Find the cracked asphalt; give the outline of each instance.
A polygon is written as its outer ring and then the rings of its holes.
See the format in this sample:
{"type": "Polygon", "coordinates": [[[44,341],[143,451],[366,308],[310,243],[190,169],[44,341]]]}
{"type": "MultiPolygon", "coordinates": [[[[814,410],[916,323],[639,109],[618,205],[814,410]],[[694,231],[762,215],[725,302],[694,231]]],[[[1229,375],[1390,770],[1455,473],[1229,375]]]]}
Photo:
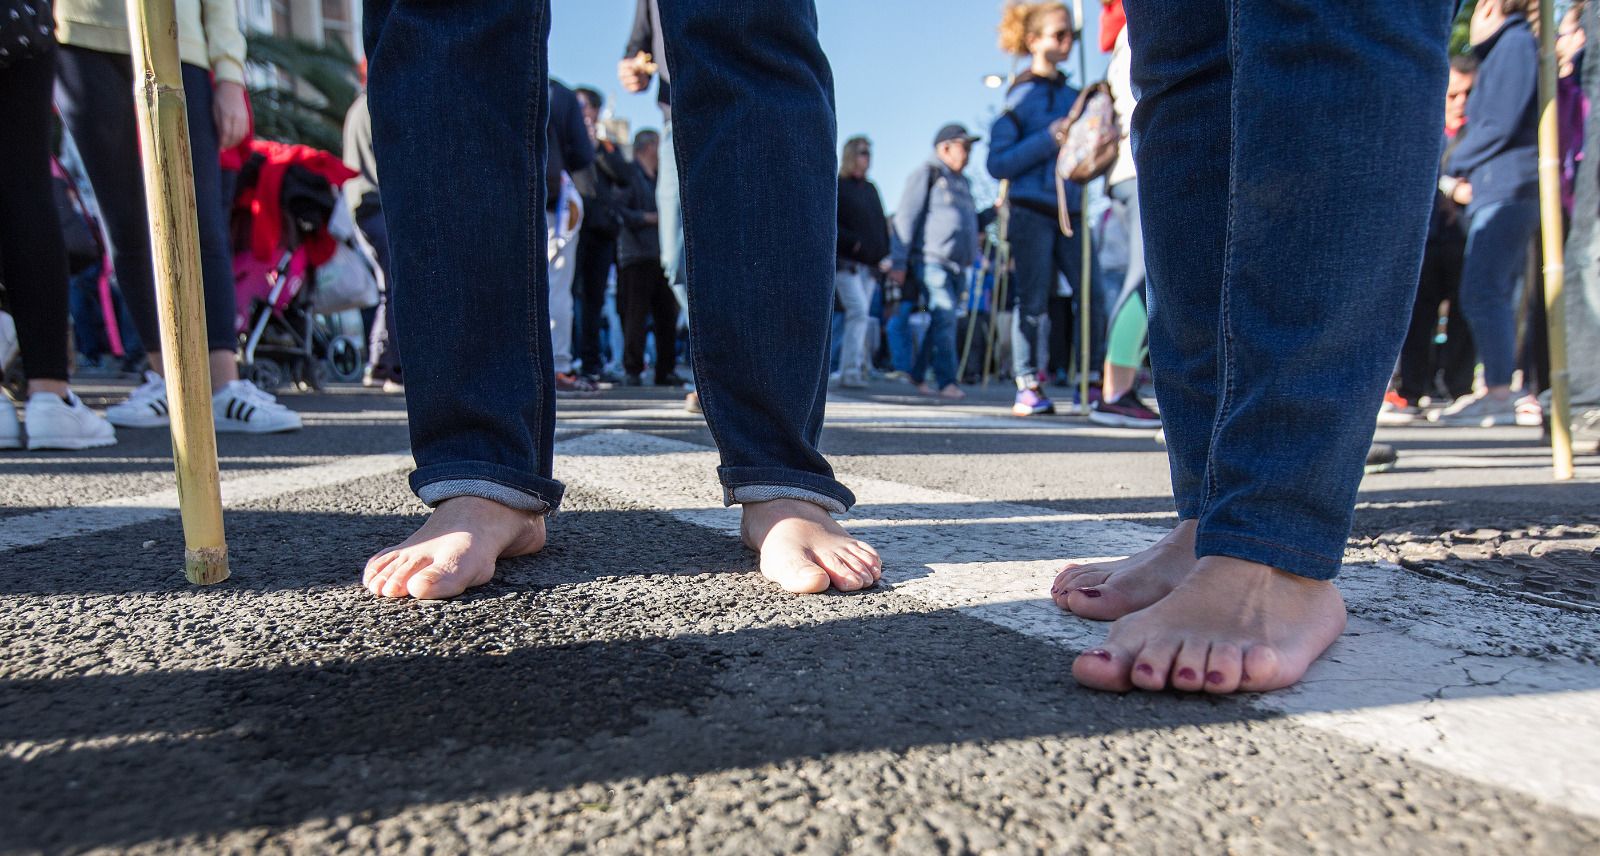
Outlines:
{"type": "MultiPolygon", "coordinates": [[[[823,446],[841,471],[903,497],[861,511],[905,550],[969,538],[1004,558],[891,568],[893,584],[865,593],[799,598],[776,592],[755,573],[755,557],[718,527],[718,511],[669,502],[669,486],[712,481],[646,441],[614,465],[626,492],[558,457],[557,474],[572,485],[544,554],[503,563],[496,582],[448,604],[377,601],[357,584],[365,557],[409,533],[423,513],[398,468],[346,477],[363,458],[407,449],[402,400],[355,389],[286,398],[308,421],[297,436],[221,438],[224,481],[260,484],[227,514],[233,579],[201,590],[183,582],[177,517],[156,511],[122,525],[110,516],[71,538],[50,538],[41,514],[156,495],[172,487],[168,441],[161,432],[122,431],[119,446],[87,453],[0,453],[1,537],[0,614],[0,848],[2,852],[1031,853],[1600,853],[1600,816],[1578,738],[1566,754],[1552,745],[1600,688],[1600,630],[1594,617],[1416,574],[1378,560],[1382,533],[1600,524],[1600,458],[1581,456],[1578,481],[1553,485],[1535,429],[1384,429],[1402,463],[1364,484],[1345,585],[1356,619],[1317,682],[1281,699],[1098,695],[1078,688],[1067,673],[1074,645],[1102,630],[1037,608],[1031,577],[1060,558],[1053,527],[1144,533],[1172,522],[1164,453],[1146,433],[1093,430],[1069,419],[1011,423],[985,401],[939,408],[887,385],[833,401],[823,446]],[[971,520],[931,522],[923,502],[966,496],[971,520]]],[[[705,452],[710,435],[671,395],[643,388],[562,401],[561,441],[598,456],[613,431],[705,452]]],[[[118,394],[109,386],[83,390],[92,407],[118,394]]]]}

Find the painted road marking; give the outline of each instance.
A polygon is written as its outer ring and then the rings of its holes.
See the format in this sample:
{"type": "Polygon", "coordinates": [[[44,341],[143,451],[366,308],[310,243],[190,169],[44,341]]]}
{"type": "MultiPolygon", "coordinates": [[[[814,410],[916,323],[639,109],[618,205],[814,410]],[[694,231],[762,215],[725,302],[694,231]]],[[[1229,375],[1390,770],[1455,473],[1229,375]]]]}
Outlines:
{"type": "MultiPolygon", "coordinates": [[[[1355,614],[1348,633],[1298,688],[1252,699],[1252,703],[1312,727],[1600,818],[1600,678],[1600,668],[1570,660],[1495,655],[1510,643],[1537,650],[1564,633],[1593,645],[1593,618],[1499,599],[1374,565],[1348,568],[1341,584],[1355,614]]],[[[879,479],[848,477],[860,500],[851,528],[874,544],[888,559],[886,581],[898,592],[1078,651],[1099,641],[1105,627],[1062,614],[1043,594],[1063,560],[1131,554],[1158,539],[1161,528],[978,498],[879,479]]],[[[627,431],[573,435],[575,426],[563,419],[557,445],[557,475],[578,486],[647,503],[695,525],[736,534],[739,512],[722,507],[714,475],[716,453],[702,446],[627,431]]],[[[0,534],[0,551],[176,516],[175,489],[7,518],[0,534]]],[[[413,464],[408,451],[354,458],[223,480],[224,500],[230,506],[406,469],[413,464]]]]}
{"type": "MultiPolygon", "coordinates": [[[[178,512],[178,495],[176,487],[137,496],[117,498],[88,505],[47,510],[5,519],[0,535],[0,551],[16,549],[57,539],[80,536],[166,518],[178,512]]],[[[407,451],[357,457],[276,471],[269,473],[222,480],[222,495],[225,508],[318,487],[352,481],[411,467],[413,458],[407,451]]]]}
{"type": "MultiPolygon", "coordinates": [[[[1571,660],[1481,654],[1524,639],[1537,628],[1561,629],[1592,641],[1593,625],[1572,613],[1490,598],[1387,567],[1351,566],[1340,582],[1354,614],[1346,635],[1295,689],[1248,699],[1252,704],[1312,727],[1589,816],[1600,816],[1600,669],[1571,660]]],[[[876,479],[846,477],[859,502],[849,526],[881,551],[886,560],[885,580],[898,592],[1078,651],[1102,639],[1105,626],[1063,614],[1044,595],[1063,560],[1132,553],[1154,542],[1163,530],[1135,523],[1095,519],[876,479]]],[[[650,505],[690,523],[726,533],[737,533],[738,511],[722,507],[714,475],[717,453],[704,447],[630,431],[579,436],[558,448],[557,475],[568,483],[650,505]]]]}

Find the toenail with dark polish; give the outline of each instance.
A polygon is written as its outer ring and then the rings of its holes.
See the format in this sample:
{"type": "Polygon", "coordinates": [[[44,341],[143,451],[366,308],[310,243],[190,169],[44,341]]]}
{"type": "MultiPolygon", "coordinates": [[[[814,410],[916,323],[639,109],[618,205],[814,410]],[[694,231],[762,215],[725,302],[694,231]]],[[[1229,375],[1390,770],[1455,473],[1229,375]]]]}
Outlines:
{"type": "Polygon", "coordinates": [[[1102,592],[1091,588],[1081,588],[1076,590],[1086,597],[1093,598],[1097,598],[1102,596],[1102,592]]]}
{"type": "Polygon", "coordinates": [[[1209,671],[1206,676],[1206,682],[1213,684],[1220,684],[1224,682],[1224,677],[1222,673],[1218,671],[1209,671]]]}
{"type": "Polygon", "coordinates": [[[1192,680],[1196,678],[1196,673],[1193,669],[1185,667],[1179,670],[1178,677],[1183,680],[1192,680]]]}
{"type": "Polygon", "coordinates": [[[1092,649],[1094,650],[1087,651],[1086,654],[1103,660],[1109,661],[1113,658],[1110,652],[1103,649],[1092,649]]]}
{"type": "Polygon", "coordinates": [[[1153,675],[1154,671],[1152,666],[1146,663],[1141,663],[1136,666],[1136,671],[1142,674],[1149,675],[1153,675]]]}

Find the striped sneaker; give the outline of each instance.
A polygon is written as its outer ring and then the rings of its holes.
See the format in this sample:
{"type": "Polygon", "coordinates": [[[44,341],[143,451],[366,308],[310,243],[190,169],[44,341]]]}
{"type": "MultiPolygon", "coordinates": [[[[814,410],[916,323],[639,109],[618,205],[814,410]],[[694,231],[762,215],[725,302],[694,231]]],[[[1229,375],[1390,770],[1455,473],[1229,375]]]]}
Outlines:
{"type": "Polygon", "coordinates": [[[213,396],[212,404],[215,429],[218,433],[273,433],[299,430],[302,426],[301,417],[276,401],[275,397],[261,390],[248,381],[236,380],[227,384],[213,396]]]}
{"type": "Polygon", "coordinates": [[[150,371],[144,373],[145,382],[134,390],[126,400],[107,409],[106,418],[112,425],[122,428],[166,428],[170,423],[165,383],[162,377],[150,371]]]}

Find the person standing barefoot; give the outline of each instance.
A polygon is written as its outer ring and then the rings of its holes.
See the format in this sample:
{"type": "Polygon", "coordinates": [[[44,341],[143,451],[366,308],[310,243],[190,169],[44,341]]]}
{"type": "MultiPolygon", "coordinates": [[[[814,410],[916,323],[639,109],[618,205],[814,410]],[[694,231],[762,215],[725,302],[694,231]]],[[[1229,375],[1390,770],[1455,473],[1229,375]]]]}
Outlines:
{"type": "MultiPolygon", "coordinates": [[[[416,468],[410,485],[434,513],[412,537],[368,560],[363,584],[382,597],[446,598],[492,580],[496,559],[537,552],[546,544],[545,516],[558,507],[564,489],[552,476],[555,405],[544,242],[549,0],[496,0],[442,5],[422,0],[369,0],[365,24],[375,153],[384,181],[400,338],[406,343],[406,387],[416,468]]],[[[817,41],[817,19],[811,0],[678,0],[660,5],[667,60],[672,65],[675,152],[681,178],[695,372],[701,405],[722,457],[718,471],[727,504],[742,503],[744,542],[760,552],[762,573],[791,592],[870,587],[882,572],[873,548],[851,537],[831,518],[855,502],[816,448],[823,420],[834,269],[836,184],[835,129],[831,71],[817,41]]]]}
{"type": "Polygon", "coordinates": [[[1057,603],[1098,618],[1115,619],[1103,645],[1077,657],[1072,674],[1086,686],[1107,690],[1262,691],[1293,685],[1343,630],[1347,613],[1333,581],[1340,565],[1377,410],[1404,334],[1411,292],[1418,277],[1439,152],[1450,2],[1440,0],[1409,3],[1264,0],[1256,2],[1125,0],[1134,86],[1142,94],[1132,126],[1146,241],[1152,358],[1181,526],[1164,544],[1120,564],[1067,569],[1055,582],[1057,603]]]}

